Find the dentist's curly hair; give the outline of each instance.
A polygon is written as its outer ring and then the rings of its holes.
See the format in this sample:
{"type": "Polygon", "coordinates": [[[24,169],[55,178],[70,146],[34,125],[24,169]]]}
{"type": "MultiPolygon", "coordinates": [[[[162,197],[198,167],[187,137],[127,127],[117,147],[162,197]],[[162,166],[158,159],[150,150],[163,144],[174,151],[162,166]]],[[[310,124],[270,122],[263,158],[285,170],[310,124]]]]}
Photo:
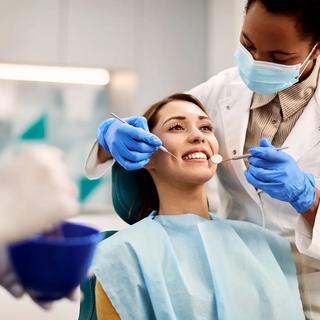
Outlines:
{"type": "Polygon", "coordinates": [[[302,37],[306,37],[312,39],[311,47],[313,47],[315,43],[320,42],[320,20],[319,16],[320,12],[320,0],[248,0],[245,9],[247,13],[254,3],[261,3],[265,7],[267,11],[274,14],[285,15],[289,16],[295,19],[297,24],[297,29],[301,34],[302,37]]]}

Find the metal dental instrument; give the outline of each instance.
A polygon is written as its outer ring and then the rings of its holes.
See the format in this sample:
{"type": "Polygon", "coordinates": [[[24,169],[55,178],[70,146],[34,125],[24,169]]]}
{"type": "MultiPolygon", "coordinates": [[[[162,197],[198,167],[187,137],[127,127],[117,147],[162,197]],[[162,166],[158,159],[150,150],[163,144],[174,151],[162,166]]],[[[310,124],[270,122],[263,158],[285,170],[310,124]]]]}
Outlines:
{"type": "MultiPolygon", "coordinates": [[[[226,161],[237,160],[249,158],[249,157],[253,155],[249,153],[239,156],[236,156],[228,159],[222,160],[222,157],[221,160],[218,164],[226,161]]],[[[288,149],[288,147],[279,147],[281,148],[276,148],[276,151],[285,150],[283,149],[288,149]]]]}
{"type": "MultiPolygon", "coordinates": [[[[178,160],[178,158],[166,149],[164,146],[160,146],[160,148],[158,149],[162,150],[162,151],[167,153],[173,157],[177,160],[178,160]]],[[[123,123],[128,123],[125,121],[121,118],[115,114],[111,112],[110,115],[117,119],[123,123]]]]}

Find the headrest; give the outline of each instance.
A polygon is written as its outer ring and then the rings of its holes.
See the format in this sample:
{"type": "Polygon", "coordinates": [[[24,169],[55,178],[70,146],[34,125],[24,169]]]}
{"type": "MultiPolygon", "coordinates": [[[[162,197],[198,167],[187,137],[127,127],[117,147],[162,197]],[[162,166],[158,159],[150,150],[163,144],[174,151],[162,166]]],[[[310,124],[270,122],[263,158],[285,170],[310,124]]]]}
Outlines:
{"type": "Polygon", "coordinates": [[[112,167],[112,200],[114,208],[118,215],[127,223],[132,224],[138,221],[137,213],[141,203],[137,200],[140,189],[139,176],[139,171],[129,171],[125,170],[122,166],[115,162],[112,167]]]}

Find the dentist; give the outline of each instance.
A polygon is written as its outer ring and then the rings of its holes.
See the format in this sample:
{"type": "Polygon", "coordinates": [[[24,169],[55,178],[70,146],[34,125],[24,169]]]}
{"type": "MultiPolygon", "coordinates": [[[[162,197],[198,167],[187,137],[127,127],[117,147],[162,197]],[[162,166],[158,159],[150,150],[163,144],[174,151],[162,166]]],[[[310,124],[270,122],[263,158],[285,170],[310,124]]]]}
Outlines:
{"type": "MultiPolygon", "coordinates": [[[[247,164],[241,160],[222,163],[218,168],[216,178],[218,196],[221,200],[217,207],[219,217],[241,220],[246,220],[269,229],[282,235],[291,241],[297,267],[301,295],[306,319],[320,319],[320,215],[319,211],[320,165],[320,90],[319,86],[320,52],[320,0],[247,0],[246,13],[240,37],[240,44],[235,56],[237,67],[226,70],[213,77],[206,82],[192,89],[190,93],[198,98],[207,108],[215,124],[215,134],[220,144],[220,152],[225,159],[248,152],[252,154],[247,164]],[[274,151],[274,147],[289,146],[286,151],[274,151]]],[[[101,124],[98,131],[98,141],[93,148],[87,162],[88,177],[95,178],[103,174],[108,168],[107,160],[112,156],[127,170],[135,170],[143,167],[149,162],[150,156],[161,146],[161,141],[149,132],[145,119],[138,117],[131,117],[126,120],[131,125],[121,123],[114,119],[108,119],[101,124]]]]}

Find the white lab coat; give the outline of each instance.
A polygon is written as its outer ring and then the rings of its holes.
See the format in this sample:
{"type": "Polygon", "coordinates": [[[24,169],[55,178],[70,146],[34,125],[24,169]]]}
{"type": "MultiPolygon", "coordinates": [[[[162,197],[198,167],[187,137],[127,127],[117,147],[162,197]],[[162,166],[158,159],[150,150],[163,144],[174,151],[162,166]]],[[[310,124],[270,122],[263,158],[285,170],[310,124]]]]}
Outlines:
{"type": "MultiPolygon", "coordinates": [[[[301,294],[307,319],[320,319],[320,217],[319,208],[313,231],[309,226],[290,204],[272,198],[263,192],[258,193],[256,189],[246,181],[244,174],[245,166],[244,161],[228,161],[219,166],[216,175],[216,188],[220,202],[218,206],[218,213],[221,217],[235,219],[247,220],[275,231],[281,234],[292,242],[299,275],[301,294]],[[296,246],[301,253],[297,253],[296,246]]],[[[240,79],[237,68],[233,68],[222,72],[202,84],[191,90],[192,94],[199,98],[207,108],[214,122],[216,136],[220,146],[220,153],[225,158],[233,157],[235,151],[237,155],[242,154],[244,146],[250,111],[250,107],[253,94],[240,79]]],[[[317,187],[320,187],[320,84],[317,90],[284,143],[289,148],[285,151],[293,157],[303,171],[312,173],[315,177],[317,187]]]]}
{"type": "MultiPolygon", "coordinates": [[[[313,242],[306,235],[311,234],[304,224],[302,219],[290,204],[272,198],[263,192],[259,193],[252,185],[247,182],[243,173],[246,168],[243,161],[231,161],[222,163],[218,168],[217,173],[218,193],[221,200],[219,206],[219,215],[225,218],[247,220],[286,235],[291,231],[296,230],[296,242],[299,250],[320,260],[320,214],[315,223],[313,242]]],[[[216,136],[220,146],[220,153],[225,159],[234,156],[233,151],[239,156],[243,152],[250,110],[251,100],[253,94],[240,79],[236,67],[225,71],[212,78],[208,81],[191,90],[192,94],[199,98],[207,108],[214,123],[216,136]]],[[[314,174],[318,188],[320,185],[320,85],[316,92],[283,145],[290,147],[284,151],[288,153],[298,162],[299,167],[304,171],[314,174]]]]}
{"type": "MultiPolygon", "coordinates": [[[[219,166],[213,182],[217,187],[208,189],[216,190],[219,200],[218,213],[220,217],[241,220],[246,220],[275,231],[291,241],[298,269],[300,289],[307,319],[320,319],[320,217],[319,210],[313,231],[309,226],[290,204],[272,198],[263,192],[258,193],[256,189],[247,182],[243,173],[246,168],[243,160],[225,162],[219,166]],[[296,246],[301,253],[297,253],[296,246]]],[[[240,78],[237,68],[232,68],[222,72],[200,85],[189,92],[199,98],[206,107],[214,123],[216,136],[219,142],[221,155],[226,158],[242,154],[244,146],[252,97],[253,93],[245,85],[240,78]]],[[[320,187],[320,84],[316,92],[283,145],[290,147],[285,151],[295,159],[302,170],[314,174],[317,186],[320,187]]],[[[97,142],[93,147],[87,160],[86,169],[88,176],[92,178],[100,176],[110,164],[97,164],[97,142]]],[[[208,197],[214,201],[217,195],[209,192],[208,197]]]]}

